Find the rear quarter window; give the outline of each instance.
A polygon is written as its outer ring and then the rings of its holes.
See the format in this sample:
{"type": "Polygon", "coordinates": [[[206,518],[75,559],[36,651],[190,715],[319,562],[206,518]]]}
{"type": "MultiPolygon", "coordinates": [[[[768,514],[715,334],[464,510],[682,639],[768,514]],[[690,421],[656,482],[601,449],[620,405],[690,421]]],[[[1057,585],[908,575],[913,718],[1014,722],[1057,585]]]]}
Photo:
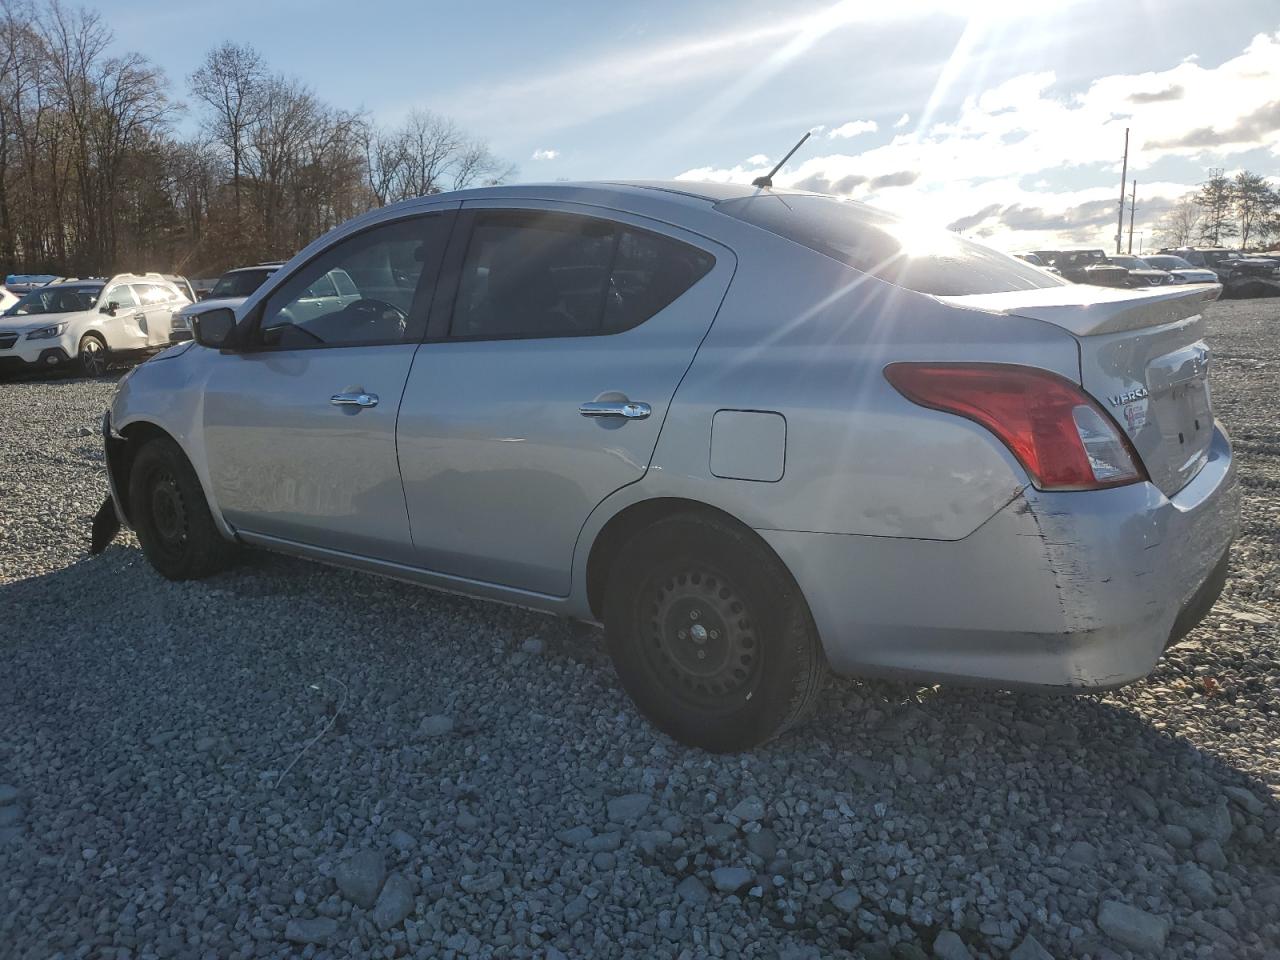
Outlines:
{"type": "Polygon", "coordinates": [[[1023,261],[941,229],[918,226],[888,213],[857,202],[816,195],[763,194],[719,202],[717,211],[770,231],[887,282],[928,295],[953,296],[994,293],[1061,286],[1066,282],[1023,261]]]}

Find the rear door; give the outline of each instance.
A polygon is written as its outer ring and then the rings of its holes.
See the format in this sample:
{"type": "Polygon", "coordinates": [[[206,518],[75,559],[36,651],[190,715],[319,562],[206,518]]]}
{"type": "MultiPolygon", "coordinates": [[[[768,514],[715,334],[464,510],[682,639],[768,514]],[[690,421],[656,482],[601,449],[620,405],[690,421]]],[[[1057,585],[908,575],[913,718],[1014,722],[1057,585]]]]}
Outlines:
{"type": "Polygon", "coordinates": [[[249,352],[218,355],[206,384],[203,405],[205,447],[214,496],[228,522],[242,532],[361,556],[401,562],[411,559],[409,527],[396,453],[395,432],[397,410],[415,350],[423,332],[453,216],[452,209],[378,224],[335,243],[281,281],[244,321],[257,326],[249,352]],[[327,273],[337,267],[350,278],[357,293],[341,299],[335,290],[330,310],[319,311],[315,291],[333,288],[327,273]]]}
{"type": "Polygon", "coordinates": [[[644,475],[673,394],[714,319],[736,263],[728,249],[672,227],[613,212],[588,214],[578,205],[479,201],[465,203],[449,252],[450,294],[433,309],[428,339],[419,350],[402,400],[397,438],[418,566],[458,577],[559,596],[568,594],[574,543],[588,515],[603,498],[644,475]]]}

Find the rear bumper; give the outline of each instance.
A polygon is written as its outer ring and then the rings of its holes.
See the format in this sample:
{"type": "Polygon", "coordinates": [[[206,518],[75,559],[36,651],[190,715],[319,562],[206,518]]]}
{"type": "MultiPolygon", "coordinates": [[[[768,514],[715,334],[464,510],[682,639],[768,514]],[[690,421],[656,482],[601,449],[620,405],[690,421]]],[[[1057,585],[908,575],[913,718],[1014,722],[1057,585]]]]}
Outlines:
{"type": "Polygon", "coordinates": [[[1148,674],[1165,648],[1185,635],[1208,612],[1225,582],[1227,551],[1239,528],[1239,493],[1228,437],[1216,427],[1207,463],[1190,483],[1170,499],[1149,483],[1089,492],[1048,493],[1027,489],[970,536],[960,541],[931,541],[760,530],[792,572],[809,602],[830,664],[838,673],[960,681],[1007,687],[1094,689],[1123,685],[1148,674]]]}

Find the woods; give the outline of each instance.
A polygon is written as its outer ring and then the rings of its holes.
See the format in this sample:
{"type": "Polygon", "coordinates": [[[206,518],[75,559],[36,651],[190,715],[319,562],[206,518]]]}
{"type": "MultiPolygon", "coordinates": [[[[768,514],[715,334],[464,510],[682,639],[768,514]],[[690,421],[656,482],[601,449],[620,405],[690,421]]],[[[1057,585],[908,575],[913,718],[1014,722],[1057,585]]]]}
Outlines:
{"type": "Polygon", "coordinates": [[[421,108],[396,127],[381,127],[363,110],[345,110],[324,102],[305,83],[274,71],[258,51],[246,44],[223,43],[195,63],[189,77],[169,78],[143,55],[117,52],[111,28],[98,13],[53,1],[5,0],[0,3],[0,270],[88,276],[127,270],[163,270],[205,276],[235,265],[288,257],[320,233],[369,208],[412,196],[509,179],[515,170],[451,120],[421,108]]]}
{"type": "Polygon", "coordinates": [[[1194,245],[1213,246],[1236,245],[1243,249],[1265,249],[1269,244],[1280,240],[1280,192],[1263,177],[1246,169],[1229,178],[1222,169],[1213,169],[1198,190],[1179,199],[1157,225],[1157,241],[1170,248],[1194,245]]]}

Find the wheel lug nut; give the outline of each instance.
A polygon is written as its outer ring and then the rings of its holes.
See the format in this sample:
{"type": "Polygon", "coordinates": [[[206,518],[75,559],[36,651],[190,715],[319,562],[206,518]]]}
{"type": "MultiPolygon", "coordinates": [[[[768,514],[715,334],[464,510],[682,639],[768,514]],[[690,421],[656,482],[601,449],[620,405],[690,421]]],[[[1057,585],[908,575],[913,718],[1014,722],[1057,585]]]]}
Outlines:
{"type": "Polygon", "coordinates": [[[690,619],[695,621],[699,619],[699,615],[700,615],[698,610],[694,610],[690,612],[690,619]]]}
{"type": "Polygon", "coordinates": [[[687,632],[681,629],[678,633],[678,637],[681,641],[687,639],[687,632]]]}
{"type": "Polygon", "coordinates": [[[709,633],[710,638],[713,640],[719,640],[719,632],[716,630],[711,630],[709,633]]]}
{"type": "Polygon", "coordinates": [[[705,660],[706,656],[705,650],[697,650],[697,658],[700,660],[705,660]]]}

